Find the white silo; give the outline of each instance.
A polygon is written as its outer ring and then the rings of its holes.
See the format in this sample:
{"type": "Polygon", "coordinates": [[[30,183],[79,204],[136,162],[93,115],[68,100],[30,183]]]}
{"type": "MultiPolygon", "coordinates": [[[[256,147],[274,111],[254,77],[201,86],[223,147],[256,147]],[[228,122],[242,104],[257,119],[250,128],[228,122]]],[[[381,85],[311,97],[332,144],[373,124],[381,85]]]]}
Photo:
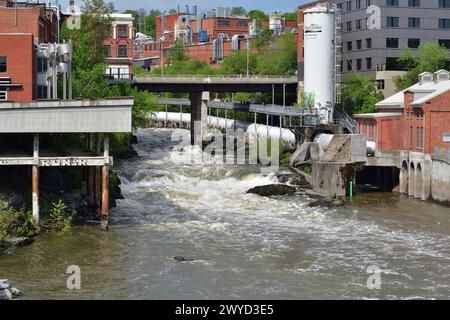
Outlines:
{"type": "Polygon", "coordinates": [[[334,91],[335,55],[335,48],[334,44],[335,36],[335,15],[334,11],[324,7],[316,7],[304,11],[304,90],[305,96],[311,103],[314,102],[314,107],[319,114],[321,119],[321,123],[328,123],[333,121],[334,91]]]}

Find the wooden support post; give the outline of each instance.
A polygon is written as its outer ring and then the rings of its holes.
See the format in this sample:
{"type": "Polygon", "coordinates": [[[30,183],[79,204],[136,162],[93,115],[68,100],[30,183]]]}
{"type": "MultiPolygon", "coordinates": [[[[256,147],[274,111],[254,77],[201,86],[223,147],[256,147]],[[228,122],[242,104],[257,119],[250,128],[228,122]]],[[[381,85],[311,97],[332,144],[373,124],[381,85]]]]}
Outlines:
{"type": "Polygon", "coordinates": [[[109,225],[109,168],[109,134],[105,133],[104,136],[104,164],[102,170],[102,214],[101,229],[107,232],[109,225]]]}
{"type": "MultiPolygon", "coordinates": [[[[99,180],[100,172],[99,173],[100,169],[99,167],[94,167],[94,177],[93,181],[94,185],[93,188],[94,196],[93,194],[94,212],[94,219],[96,219],[100,214],[99,196],[100,192],[100,178],[99,180]]],[[[99,142],[100,142],[98,133],[96,133],[95,136],[95,142],[94,140],[96,154],[98,155],[100,151],[100,146],[99,142]]]]}
{"type": "Polygon", "coordinates": [[[39,219],[40,217],[39,210],[39,157],[39,134],[33,134],[33,155],[32,178],[32,209],[33,221],[36,226],[40,225],[39,224],[39,219]]]}

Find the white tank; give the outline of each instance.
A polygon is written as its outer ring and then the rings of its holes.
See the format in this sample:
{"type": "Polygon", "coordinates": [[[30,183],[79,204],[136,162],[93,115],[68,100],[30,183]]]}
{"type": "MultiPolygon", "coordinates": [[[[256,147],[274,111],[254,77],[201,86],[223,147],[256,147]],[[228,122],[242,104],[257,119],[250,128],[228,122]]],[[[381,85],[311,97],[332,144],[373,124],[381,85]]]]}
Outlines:
{"type": "Polygon", "coordinates": [[[306,99],[312,103],[314,103],[314,107],[320,116],[321,123],[326,123],[333,122],[334,88],[334,81],[335,49],[334,45],[335,31],[335,15],[333,10],[329,10],[324,7],[315,7],[304,11],[304,90],[306,99]]]}

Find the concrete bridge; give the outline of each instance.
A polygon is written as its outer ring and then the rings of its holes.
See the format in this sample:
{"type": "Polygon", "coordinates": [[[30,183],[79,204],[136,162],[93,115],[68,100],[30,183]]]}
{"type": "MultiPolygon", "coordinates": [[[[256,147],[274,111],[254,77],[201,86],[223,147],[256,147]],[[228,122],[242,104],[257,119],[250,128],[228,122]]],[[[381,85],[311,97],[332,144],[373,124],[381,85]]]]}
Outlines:
{"type": "Polygon", "coordinates": [[[276,76],[272,75],[244,76],[227,75],[221,76],[202,76],[198,75],[192,76],[175,75],[175,76],[166,75],[161,77],[152,77],[134,76],[131,80],[125,79],[115,79],[111,80],[111,84],[118,84],[127,82],[140,90],[156,92],[291,92],[296,93],[298,81],[297,76],[276,76]]]}
{"type": "Polygon", "coordinates": [[[9,150],[0,150],[0,166],[30,166],[32,173],[32,206],[34,223],[39,224],[39,167],[56,167],[77,166],[86,168],[85,172],[86,192],[89,200],[101,209],[102,223],[102,229],[107,230],[108,226],[109,206],[109,168],[112,164],[112,159],[109,154],[109,133],[132,132],[132,108],[135,99],[128,97],[119,98],[109,98],[95,101],[79,99],[71,100],[56,100],[38,101],[26,103],[6,102],[0,103],[0,134],[31,134],[33,142],[28,149],[13,152],[9,150]],[[67,152],[40,151],[40,135],[48,133],[84,133],[86,137],[86,150],[66,151],[67,152]]]}

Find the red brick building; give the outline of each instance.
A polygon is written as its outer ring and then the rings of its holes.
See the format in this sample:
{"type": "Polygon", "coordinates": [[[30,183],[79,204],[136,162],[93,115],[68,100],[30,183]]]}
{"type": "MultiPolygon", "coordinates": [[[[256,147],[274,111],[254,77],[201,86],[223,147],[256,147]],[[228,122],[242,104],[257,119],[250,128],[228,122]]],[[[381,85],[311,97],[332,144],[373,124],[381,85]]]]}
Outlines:
{"type": "Polygon", "coordinates": [[[360,114],[355,116],[359,126],[359,132],[367,136],[368,140],[375,141],[377,151],[404,150],[427,154],[436,153],[450,153],[450,73],[444,69],[431,74],[427,72],[420,74],[420,82],[380,102],[376,105],[378,112],[369,114],[360,114]]]}
{"type": "Polygon", "coordinates": [[[16,10],[13,1],[0,1],[0,100],[9,100],[23,102],[34,100],[37,98],[38,85],[37,84],[38,75],[37,64],[38,60],[37,53],[37,46],[44,43],[53,42],[57,42],[58,38],[58,18],[54,9],[43,4],[20,2],[16,10]]]}
{"type": "Polygon", "coordinates": [[[35,87],[35,83],[36,79],[35,74],[35,52],[33,44],[34,40],[33,34],[27,33],[0,33],[0,101],[4,100],[8,100],[20,102],[32,101],[36,98],[35,87]]]}
{"type": "Polygon", "coordinates": [[[128,78],[132,75],[133,53],[133,43],[136,36],[136,32],[133,26],[134,17],[130,14],[111,14],[112,24],[111,37],[103,42],[107,53],[107,57],[108,65],[105,73],[115,78],[128,78]]]}
{"type": "Polygon", "coordinates": [[[56,12],[49,7],[44,3],[33,3],[21,2],[19,8],[15,9],[13,1],[0,1],[0,33],[32,33],[37,43],[58,42],[58,22],[58,18],[56,12]]]}

